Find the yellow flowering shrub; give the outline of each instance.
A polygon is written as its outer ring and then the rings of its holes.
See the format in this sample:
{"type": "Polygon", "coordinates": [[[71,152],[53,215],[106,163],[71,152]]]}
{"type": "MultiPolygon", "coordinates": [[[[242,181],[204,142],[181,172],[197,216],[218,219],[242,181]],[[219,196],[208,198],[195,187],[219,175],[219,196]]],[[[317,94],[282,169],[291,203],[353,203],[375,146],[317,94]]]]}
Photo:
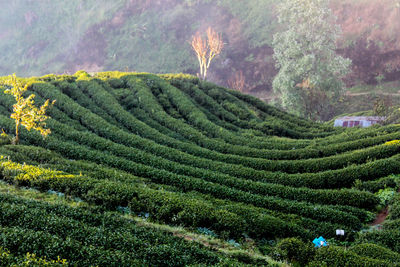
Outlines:
{"type": "Polygon", "coordinates": [[[42,168],[30,165],[15,163],[11,161],[6,159],[2,155],[0,158],[0,166],[3,174],[5,178],[9,180],[20,181],[27,181],[41,179],[67,178],[71,178],[75,177],[74,175],[66,174],[62,172],[49,169],[42,168]]]}
{"type": "Polygon", "coordinates": [[[6,264],[8,266],[43,266],[68,266],[68,263],[66,259],[62,259],[58,256],[56,260],[46,259],[46,257],[42,258],[36,256],[36,254],[30,253],[29,252],[23,257],[16,257],[10,253],[11,252],[7,249],[2,247],[0,247],[0,263],[6,264]]]}
{"type": "Polygon", "coordinates": [[[22,266],[68,266],[68,263],[66,259],[62,259],[59,257],[57,257],[57,260],[49,260],[45,258],[40,258],[35,255],[28,252],[25,257],[22,263],[21,262],[22,266]]]}
{"type": "Polygon", "coordinates": [[[0,247],[0,260],[1,260],[10,256],[10,252],[6,249],[5,249],[2,247],[0,247]]]}
{"type": "Polygon", "coordinates": [[[400,140],[391,140],[393,141],[389,141],[384,144],[385,145],[400,145],[400,140]]]}

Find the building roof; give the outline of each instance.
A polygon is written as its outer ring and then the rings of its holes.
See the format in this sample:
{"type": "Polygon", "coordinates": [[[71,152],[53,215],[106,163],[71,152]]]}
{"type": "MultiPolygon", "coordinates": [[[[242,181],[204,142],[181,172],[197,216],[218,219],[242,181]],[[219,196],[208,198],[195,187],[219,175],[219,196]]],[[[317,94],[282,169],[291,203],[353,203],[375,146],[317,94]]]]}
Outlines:
{"type": "Polygon", "coordinates": [[[344,116],[346,117],[341,117],[336,119],[336,120],[347,121],[382,121],[386,119],[386,117],[376,116],[344,116]]]}

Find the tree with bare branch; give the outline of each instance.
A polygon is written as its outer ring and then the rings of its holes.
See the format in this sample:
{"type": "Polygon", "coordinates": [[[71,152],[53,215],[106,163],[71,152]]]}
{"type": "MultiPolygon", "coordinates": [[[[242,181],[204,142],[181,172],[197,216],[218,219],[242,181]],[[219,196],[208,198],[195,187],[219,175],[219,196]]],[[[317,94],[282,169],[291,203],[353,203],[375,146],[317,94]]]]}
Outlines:
{"type": "Polygon", "coordinates": [[[224,46],[221,35],[215,32],[213,28],[209,27],[206,32],[207,39],[203,38],[199,31],[194,35],[192,37],[191,45],[196,54],[197,58],[199,62],[200,70],[199,77],[204,80],[206,79],[208,70],[211,64],[211,61],[220,54],[224,46]]]}

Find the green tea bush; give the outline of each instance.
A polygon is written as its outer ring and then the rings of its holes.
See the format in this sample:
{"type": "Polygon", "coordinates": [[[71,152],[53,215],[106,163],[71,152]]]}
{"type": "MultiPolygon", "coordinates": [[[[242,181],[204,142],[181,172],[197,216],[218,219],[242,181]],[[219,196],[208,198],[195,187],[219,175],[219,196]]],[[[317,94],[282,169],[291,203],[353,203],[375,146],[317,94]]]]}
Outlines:
{"type": "Polygon", "coordinates": [[[277,244],[273,253],[274,258],[281,260],[285,260],[295,265],[298,264],[301,266],[305,266],[315,255],[315,250],[311,244],[312,243],[304,243],[303,241],[296,238],[286,238],[288,239],[283,239],[277,244]]]}
{"type": "Polygon", "coordinates": [[[350,247],[349,250],[355,253],[360,256],[391,262],[394,264],[400,265],[400,254],[397,253],[392,251],[391,250],[381,246],[379,246],[375,244],[363,243],[365,244],[360,244],[350,247]]]}
{"type": "MultiPolygon", "coordinates": [[[[184,227],[189,230],[201,228],[211,231],[220,238],[233,239],[232,245],[251,237],[254,241],[283,239],[276,248],[281,258],[296,265],[327,266],[397,266],[399,216],[397,197],[380,203],[385,188],[398,188],[396,174],[400,172],[399,147],[396,143],[400,127],[395,125],[365,129],[347,129],[335,128],[301,119],[269,106],[258,100],[185,75],[163,75],[111,72],[88,75],[82,72],[72,76],[49,75],[44,77],[26,79],[39,104],[48,98],[57,100],[48,122],[53,134],[44,140],[35,132],[21,131],[23,146],[13,146],[0,141],[0,178],[10,183],[78,199],[89,204],[87,211],[45,204],[0,194],[0,238],[14,258],[23,259],[27,252],[49,259],[65,258],[73,265],[165,265],[216,265],[227,266],[264,264],[247,254],[237,253],[229,257],[164,233],[140,229],[128,218],[138,215],[149,221],[184,227]],[[315,250],[309,241],[319,235],[334,239],[336,229],[345,229],[347,242],[357,242],[348,250],[336,246],[315,250]],[[357,232],[375,217],[373,213],[379,204],[391,206],[391,213],[381,231],[357,232]],[[120,218],[119,213],[124,213],[125,219],[120,218]]],[[[0,94],[0,123],[6,134],[16,129],[9,116],[12,99],[0,94]]]]}
{"type": "Polygon", "coordinates": [[[380,260],[358,255],[354,252],[350,250],[346,250],[341,247],[330,246],[324,247],[316,250],[316,254],[312,262],[310,262],[308,266],[361,266],[377,266],[375,267],[382,266],[394,266],[390,261],[380,260]]]}

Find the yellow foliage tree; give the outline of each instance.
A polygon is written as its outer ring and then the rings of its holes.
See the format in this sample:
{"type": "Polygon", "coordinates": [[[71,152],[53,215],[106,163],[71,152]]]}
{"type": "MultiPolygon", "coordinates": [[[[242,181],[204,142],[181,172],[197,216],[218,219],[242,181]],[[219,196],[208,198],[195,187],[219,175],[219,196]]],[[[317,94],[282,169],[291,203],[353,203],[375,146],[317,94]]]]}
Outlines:
{"type": "Polygon", "coordinates": [[[200,72],[199,74],[201,79],[206,80],[207,72],[213,59],[220,54],[224,46],[221,35],[215,32],[215,30],[210,27],[206,30],[207,39],[203,39],[199,31],[192,37],[191,45],[197,56],[199,62],[200,68],[200,72]]]}
{"type": "Polygon", "coordinates": [[[55,103],[55,99],[51,104],[48,99],[41,107],[36,107],[34,104],[34,100],[35,94],[30,94],[27,98],[23,97],[23,95],[28,89],[28,84],[23,84],[18,81],[16,75],[12,74],[11,79],[4,83],[12,88],[6,89],[3,93],[13,95],[16,101],[16,102],[13,106],[13,112],[11,116],[15,121],[16,125],[15,140],[15,144],[19,144],[19,131],[21,124],[29,131],[32,129],[39,131],[42,136],[45,137],[52,132],[50,129],[45,129],[46,125],[45,121],[50,117],[45,114],[46,110],[55,103]]]}

